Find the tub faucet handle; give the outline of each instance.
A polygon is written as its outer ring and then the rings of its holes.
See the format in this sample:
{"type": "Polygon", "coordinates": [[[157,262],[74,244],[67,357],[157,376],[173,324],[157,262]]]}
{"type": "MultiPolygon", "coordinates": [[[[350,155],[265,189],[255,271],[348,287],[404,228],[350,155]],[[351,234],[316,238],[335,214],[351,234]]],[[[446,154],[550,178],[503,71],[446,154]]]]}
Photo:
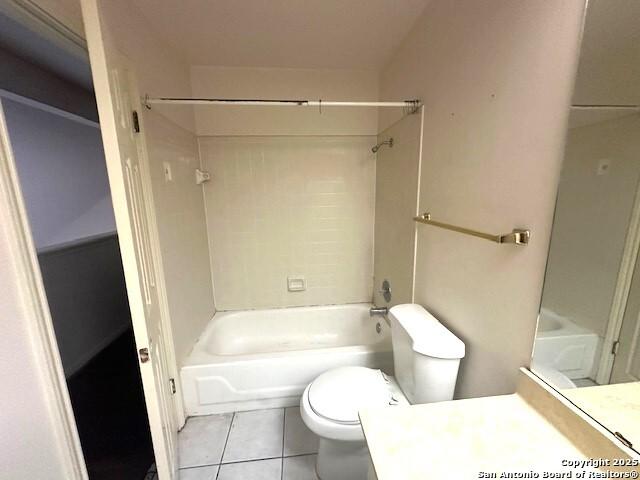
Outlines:
{"type": "Polygon", "coordinates": [[[391,301],[391,289],[389,281],[385,279],[382,283],[381,288],[378,292],[378,293],[382,294],[384,299],[387,303],[391,301]]]}

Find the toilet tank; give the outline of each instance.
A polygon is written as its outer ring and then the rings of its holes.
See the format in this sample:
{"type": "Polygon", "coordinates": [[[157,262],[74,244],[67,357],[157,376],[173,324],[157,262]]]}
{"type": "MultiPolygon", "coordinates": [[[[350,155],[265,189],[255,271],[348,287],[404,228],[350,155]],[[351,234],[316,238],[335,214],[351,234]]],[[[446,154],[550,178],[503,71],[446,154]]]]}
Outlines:
{"type": "Polygon", "coordinates": [[[465,344],[459,339],[419,304],[402,304],[391,308],[388,315],[391,325],[395,377],[404,394],[412,404],[416,404],[452,400],[456,383],[461,358],[465,356],[465,344]]]}

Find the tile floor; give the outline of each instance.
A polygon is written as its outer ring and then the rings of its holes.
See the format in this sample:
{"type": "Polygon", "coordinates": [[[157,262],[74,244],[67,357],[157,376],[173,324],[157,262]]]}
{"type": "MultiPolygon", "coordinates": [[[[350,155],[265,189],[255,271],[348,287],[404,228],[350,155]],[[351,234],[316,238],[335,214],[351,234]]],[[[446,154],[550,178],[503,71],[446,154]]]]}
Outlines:
{"type": "Polygon", "coordinates": [[[298,407],[283,408],[233,413],[189,418],[183,430],[179,434],[180,480],[317,480],[315,473],[315,461],[318,445],[318,438],[303,424],[298,407]]]}
{"type": "Polygon", "coordinates": [[[573,381],[576,386],[580,388],[585,387],[594,386],[599,385],[591,379],[589,378],[584,378],[582,379],[574,379],[573,381]]]}

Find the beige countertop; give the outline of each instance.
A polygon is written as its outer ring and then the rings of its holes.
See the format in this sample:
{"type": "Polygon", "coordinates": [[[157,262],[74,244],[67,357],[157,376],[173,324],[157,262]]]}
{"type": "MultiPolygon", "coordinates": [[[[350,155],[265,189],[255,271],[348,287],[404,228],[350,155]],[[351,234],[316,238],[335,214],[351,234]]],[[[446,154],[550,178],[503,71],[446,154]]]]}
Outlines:
{"type": "Polygon", "coordinates": [[[622,433],[624,437],[636,445],[640,445],[640,382],[626,383],[561,390],[562,394],[587,413],[612,431],[622,433]]]}
{"type": "Polygon", "coordinates": [[[527,472],[533,470],[541,474],[545,471],[554,472],[567,472],[572,469],[562,465],[562,460],[587,460],[586,452],[590,452],[589,457],[595,458],[594,452],[603,452],[602,457],[622,456],[615,447],[611,451],[611,443],[590,442],[587,448],[578,448],[576,438],[585,447],[583,440],[595,432],[594,427],[577,425],[574,418],[567,418],[567,407],[563,405],[552,415],[542,414],[552,400],[548,392],[538,392],[531,379],[526,377],[528,385],[518,394],[409,406],[366,409],[360,412],[361,422],[378,480],[411,480],[483,478],[481,472],[495,473],[510,472],[527,472]]]}

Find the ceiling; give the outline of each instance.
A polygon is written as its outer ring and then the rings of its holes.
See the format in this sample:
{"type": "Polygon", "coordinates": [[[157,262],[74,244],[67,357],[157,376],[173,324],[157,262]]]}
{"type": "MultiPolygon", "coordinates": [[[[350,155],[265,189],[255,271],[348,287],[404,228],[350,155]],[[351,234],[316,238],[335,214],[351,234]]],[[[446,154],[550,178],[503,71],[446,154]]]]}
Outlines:
{"type": "Polygon", "coordinates": [[[39,0],[38,7],[32,7],[32,2],[0,1],[0,47],[61,77],[86,89],[92,89],[92,78],[85,42],[83,38],[82,21],[79,3],[75,0],[39,0]],[[52,10],[43,10],[50,5],[52,10]],[[45,15],[40,13],[46,11],[45,15]]]}
{"type": "Polygon", "coordinates": [[[621,105],[640,105],[640,0],[589,0],[573,101],[574,104],[621,105]]]}
{"type": "Polygon", "coordinates": [[[407,34],[429,0],[183,0],[179,1],[161,0],[132,0],[156,30],[192,65],[213,65],[247,67],[329,68],[381,69],[407,34]]]}

